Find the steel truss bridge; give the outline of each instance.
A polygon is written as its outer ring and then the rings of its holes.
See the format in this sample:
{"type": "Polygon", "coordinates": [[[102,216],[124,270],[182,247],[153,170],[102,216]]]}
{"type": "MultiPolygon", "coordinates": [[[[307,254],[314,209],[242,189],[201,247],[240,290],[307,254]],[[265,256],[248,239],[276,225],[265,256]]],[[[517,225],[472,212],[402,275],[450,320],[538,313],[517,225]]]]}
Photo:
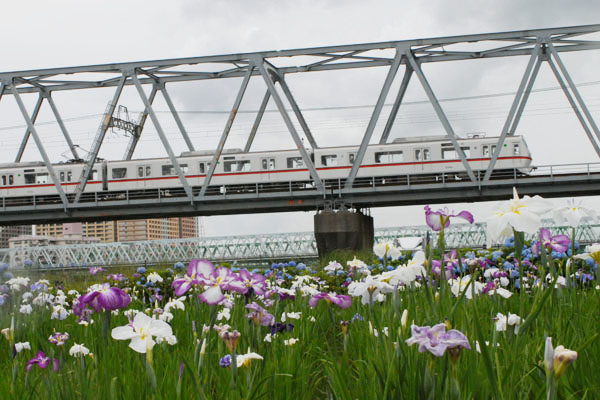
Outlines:
{"type": "MultiPolygon", "coordinates": [[[[182,262],[200,258],[218,262],[233,261],[244,263],[261,263],[276,261],[303,260],[317,257],[317,246],[313,232],[301,232],[299,233],[273,234],[147,241],[99,244],[85,244],[54,246],[25,247],[0,250],[0,263],[7,263],[13,269],[23,268],[25,260],[33,261],[32,268],[67,268],[89,266],[139,265],[182,262]]],[[[476,248],[484,247],[486,243],[485,223],[453,224],[445,232],[446,247],[451,248],[469,247],[476,248]]],[[[424,238],[429,233],[434,233],[431,237],[432,243],[436,245],[437,235],[426,225],[375,229],[375,243],[385,240],[399,243],[402,238],[424,238]]],[[[592,243],[600,240],[600,224],[582,224],[575,232],[577,240],[581,243],[592,243]]],[[[562,234],[571,236],[571,227],[556,226],[552,220],[544,220],[543,225],[551,230],[553,235],[562,234]]]]}
{"type": "Polygon", "coordinates": [[[600,31],[600,25],[567,27],[324,47],[85,66],[0,73],[0,98],[10,96],[16,101],[27,127],[14,161],[19,163],[29,139],[33,138],[56,189],[56,196],[33,196],[23,203],[3,200],[0,206],[0,224],[19,224],[113,219],[287,211],[317,209],[325,198],[337,197],[359,208],[382,206],[444,202],[482,201],[509,197],[515,185],[521,194],[540,194],[548,197],[598,194],[600,189],[600,163],[541,166],[529,176],[520,176],[516,170],[502,176],[492,175],[501,148],[506,138],[514,135],[542,62],[549,65],[595,151],[600,159],[600,131],[561,58],[562,53],[600,49],[600,41],[590,40],[588,36],[600,31]],[[332,182],[322,181],[305,148],[303,138],[314,151],[318,145],[285,78],[290,74],[375,67],[387,68],[387,74],[348,177],[332,182]],[[450,68],[455,61],[494,59],[520,56],[529,59],[486,172],[474,172],[469,165],[452,126],[422,68],[423,64],[443,62],[450,68]],[[249,152],[269,100],[274,102],[311,175],[311,185],[299,191],[290,181],[264,192],[258,187],[250,192],[237,193],[235,187],[214,191],[210,184],[250,79],[264,80],[265,92],[244,149],[249,152]],[[383,181],[356,177],[369,142],[386,143],[412,76],[416,76],[464,167],[465,175],[458,180],[435,176],[397,176],[383,181]],[[153,101],[160,91],[190,152],[195,149],[166,89],[170,83],[222,79],[241,78],[241,83],[202,187],[190,187],[153,107],[153,101]],[[181,189],[170,191],[168,198],[160,190],[139,192],[124,191],[108,197],[84,191],[107,131],[111,126],[123,129],[132,134],[123,159],[131,159],[149,116],[179,179],[181,189]],[[44,146],[44,138],[36,131],[35,120],[45,100],[50,106],[74,160],[81,160],[51,95],[56,92],[89,90],[114,87],[114,94],[105,111],[87,157],[74,195],[64,193],[44,146]],[[115,116],[121,94],[126,87],[134,87],[145,108],[140,120],[133,124],[115,116]],[[383,107],[402,65],[404,72],[383,132],[379,138],[372,137],[383,107]],[[33,112],[28,111],[23,102],[23,96],[38,96],[33,112]],[[293,114],[287,111],[285,101],[290,104],[293,114]],[[302,131],[297,130],[293,118],[302,131]]]}

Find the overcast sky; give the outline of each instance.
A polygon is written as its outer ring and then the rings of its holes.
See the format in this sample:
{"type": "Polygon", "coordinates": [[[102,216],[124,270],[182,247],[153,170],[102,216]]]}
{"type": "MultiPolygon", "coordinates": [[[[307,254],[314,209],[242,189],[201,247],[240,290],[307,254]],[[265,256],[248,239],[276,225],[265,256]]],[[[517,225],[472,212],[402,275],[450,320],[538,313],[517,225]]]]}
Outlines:
{"type": "MultiPolygon", "coordinates": [[[[469,1],[268,1],[108,1],[21,1],[3,5],[1,71],[8,71],[296,48],[592,24],[600,22],[600,2],[591,0],[469,1]]],[[[483,131],[489,136],[498,136],[513,98],[505,93],[516,91],[527,62],[527,56],[507,59],[446,63],[424,66],[425,73],[439,99],[453,99],[467,96],[497,94],[489,98],[441,103],[458,135],[483,131]]],[[[386,74],[386,67],[355,70],[290,75],[288,82],[301,108],[317,109],[304,114],[319,145],[359,144],[386,74]],[[320,107],[366,106],[350,110],[318,110],[320,107]]],[[[525,136],[536,165],[599,161],[565,99],[547,66],[543,66],[534,89],[544,89],[532,94],[517,133],[525,136]]],[[[168,90],[197,149],[214,149],[241,81],[232,79],[198,83],[172,84],[168,90]]],[[[54,98],[76,144],[89,149],[113,89],[56,93],[54,98]]],[[[313,212],[266,215],[203,217],[205,235],[246,234],[313,230],[313,212]]],[[[427,98],[416,79],[412,80],[391,137],[444,134],[443,129],[429,104],[410,104],[427,98]]],[[[596,120],[600,124],[600,50],[561,55],[596,120]]],[[[0,153],[6,161],[12,161],[25,128],[10,95],[0,101],[0,153]]],[[[269,112],[260,127],[253,150],[292,148],[292,141],[278,113],[269,112]]],[[[372,209],[376,227],[424,224],[422,206],[372,209]]],[[[68,149],[47,106],[38,117],[39,131],[54,162],[66,159],[68,149]]],[[[157,144],[156,132],[149,120],[134,158],[163,156],[167,153],[157,144]]],[[[177,154],[186,148],[162,100],[158,97],[154,106],[177,154]]],[[[239,113],[226,147],[242,147],[254,117],[251,113],[239,113]]],[[[121,158],[128,140],[120,131],[109,132],[100,155],[109,159],[121,158]]],[[[264,92],[264,82],[253,78],[240,110],[257,110],[264,92]]],[[[143,108],[133,88],[126,88],[120,102],[134,119],[143,108]]],[[[451,208],[472,210],[479,222],[490,214],[492,204],[455,204],[451,208]]],[[[41,159],[32,141],[23,159],[41,159]]],[[[390,107],[385,107],[377,129],[382,129],[390,107]]],[[[585,203],[600,207],[599,198],[586,198],[585,203]]],[[[31,111],[36,97],[25,97],[31,111]]],[[[394,93],[402,76],[398,76],[390,93],[394,93]]]]}

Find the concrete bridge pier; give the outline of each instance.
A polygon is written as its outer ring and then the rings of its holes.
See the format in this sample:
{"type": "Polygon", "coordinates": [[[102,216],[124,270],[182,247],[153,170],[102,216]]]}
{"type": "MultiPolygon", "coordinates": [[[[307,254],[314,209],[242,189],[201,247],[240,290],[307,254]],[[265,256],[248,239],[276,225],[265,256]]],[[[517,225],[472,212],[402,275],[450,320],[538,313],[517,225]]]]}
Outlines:
{"type": "Polygon", "coordinates": [[[320,258],[334,250],[340,250],[344,249],[353,250],[372,249],[374,244],[374,230],[373,219],[371,216],[363,214],[360,210],[353,211],[343,208],[337,210],[329,208],[319,212],[314,217],[314,229],[318,252],[320,258]]]}

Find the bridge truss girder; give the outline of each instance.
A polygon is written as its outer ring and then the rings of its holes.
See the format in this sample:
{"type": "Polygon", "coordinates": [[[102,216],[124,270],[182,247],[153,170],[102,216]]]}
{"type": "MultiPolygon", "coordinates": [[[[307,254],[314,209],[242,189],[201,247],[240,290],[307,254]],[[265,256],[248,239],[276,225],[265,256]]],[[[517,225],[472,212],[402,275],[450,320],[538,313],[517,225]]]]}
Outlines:
{"type": "MultiPolygon", "coordinates": [[[[152,108],[152,101],[158,89],[162,92],[189,149],[193,151],[194,147],[166,90],[167,83],[232,78],[244,78],[217,148],[206,180],[210,181],[250,78],[258,77],[265,81],[267,90],[245,148],[249,150],[269,98],[273,99],[310,172],[319,193],[325,196],[325,189],[275,86],[278,83],[311,147],[317,148],[317,144],[285,79],[288,74],[321,71],[377,67],[390,67],[362,141],[354,164],[345,182],[343,194],[352,194],[355,178],[392,83],[401,65],[407,66],[390,116],[379,143],[386,141],[412,75],[416,75],[466,170],[472,183],[478,180],[468,164],[451,125],[421,67],[428,63],[520,56],[529,56],[530,60],[524,74],[483,180],[488,182],[505,137],[514,133],[542,61],[549,63],[594,148],[600,157],[600,131],[560,57],[559,53],[600,49],[600,41],[581,39],[581,36],[600,32],[600,25],[579,26],[386,42],[285,50],[97,65],[8,72],[0,73],[0,99],[5,95],[12,95],[18,103],[28,128],[25,136],[32,135],[60,196],[66,216],[81,205],[80,198],[96,159],[123,88],[134,85],[145,107],[142,119],[150,116],[191,204],[205,201],[206,183],[196,198],[179,165],[168,141],[152,108]],[[30,117],[20,98],[22,94],[37,93],[41,98],[49,98],[53,92],[116,87],[116,92],[102,120],[72,202],[64,194],[34,126],[39,105],[30,117]],[[144,85],[154,86],[149,98],[143,90],[144,85]],[[465,49],[475,43],[477,47],[473,50],[465,49]],[[288,59],[296,60],[296,65],[292,66],[288,59]],[[381,53],[394,52],[393,56],[381,53]]],[[[51,106],[73,154],[77,158],[75,147],[71,142],[53,101],[51,106]]],[[[124,158],[130,158],[141,133],[142,123],[137,137],[132,139],[124,158]]]]}
{"type": "MultiPolygon", "coordinates": [[[[286,261],[318,257],[316,242],[313,232],[300,232],[298,233],[273,234],[144,241],[121,243],[82,244],[54,246],[25,247],[0,250],[0,263],[7,263],[12,268],[22,268],[25,260],[32,260],[34,268],[59,268],[151,264],[186,262],[192,259],[206,259],[216,262],[233,261],[262,263],[272,261],[286,261]]],[[[486,244],[486,223],[474,224],[454,224],[445,230],[445,240],[447,248],[483,248],[486,244]]],[[[397,242],[403,238],[424,238],[429,232],[433,245],[437,244],[437,235],[427,226],[407,226],[375,229],[375,242],[386,241],[397,242]]],[[[582,225],[575,230],[577,240],[582,243],[597,242],[600,238],[600,225],[587,223],[582,225]]],[[[557,225],[551,220],[544,220],[543,225],[549,229],[553,235],[562,234],[571,235],[571,227],[557,225]]],[[[537,238],[529,235],[529,241],[537,238]]]]}

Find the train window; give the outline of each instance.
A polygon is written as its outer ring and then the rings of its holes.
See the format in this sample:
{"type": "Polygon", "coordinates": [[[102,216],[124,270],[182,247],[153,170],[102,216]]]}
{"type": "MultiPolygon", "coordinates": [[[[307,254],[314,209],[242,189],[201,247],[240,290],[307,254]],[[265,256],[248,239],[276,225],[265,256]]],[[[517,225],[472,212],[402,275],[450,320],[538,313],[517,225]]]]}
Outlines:
{"type": "Polygon", "coordinates": [[[9,175],[9,185],[13,185],[14,183],[14,179],[13,175],[9,175]]]}
{"type": "Polygon", "coordinates": [[[5,175],[3,175],[2,178],[2,185],[5,186],[7,185],[7,179],[5,175]]]}
{"type": "Polygon", "coordinates": [[[429,160],[431,158],[430,154],[430,150],[426,148],[427,149],[423,149],[423,154],[424,160],[429,160]]]}
{"type": "Polygon", "coordinates": [[[64,182],[65,180],[65,172],[63,171],[61,171],[59,175],[60,182],[64,182]]]}
{"type": "Polygon", "coordinates": [[[72,178],[72,171],[67,171],[67,181],[70,182],[71,182],[72,178]]]}
{"type": "Polygon", "coordinates": [[[24,176],[25,184],[35,184],[36,182],[36,175],[33,169],[29,170],[24,170],[24,176]]]}
{"type": "Polygon", "coordinates": [[[288,157],[287,160],[287,168],[290,169],[303,168],[304,166],[304,162],[302,158],[303,157],[288,157]]]}
{"type": "Polygon", "coordinates": [[[489,147],[488,145],[484,145],[483,147],[482,145],[482,156],[484,157],[488,157],[490,156],[489,151],[489,147]]]}
{"type": "Polygon", "coordinates": [[[321,158],[321,162],[323,166],[337,166],[337,155],[323,155],[321,158]]]}
{"type": "Polygon", "coordinates": [[[146,176],[151,176],[151,166],[146,166],[146,176]]]}
{"type": "Polygon", "coordinates": [[[127,174],[127,168],[113,168],[112,171],[112,177],[113,179],[117,179],[126,178],[127,174]]]}
{"type": "Polygon", "coordinates": [[[251,169],[251,164],[250,160],[242,160],[238,161],[225,161],[224,164],[224,171],[227,172],[243,172],[250,171],[251,169]]]}
{"type": "Polygon", "coordinates": [[[392,151],[388,152],[376,152],[375,155],[375,162],[378,163],[387,163],[402,162],[403,160],[403,152],[401,151],[392,151]]]}
{"type": "Polygon", "coordinates": [[[518,143],[514,143],[513,146],[513,153],[514,155],[518,155],[520,154],[520,150],[519,145],[518,143]]]}
{"type": "Polygon", "coordinates": [[[349,164],[353,164],[355,159],[356,154],[354,153],[349,153],[348,156],[349,164]]]}
{"type": "MultiPolygon", "coordinates": [[[[454,148],[442,148],[442,159],[455,159],[459,158],[454,148]]],[[[465,147],[461,147],[461,148],[465,154],[465,157],[470,157],[470,147],[468,146],[463,146],[465,147]]],[[[485,145],[484,148],[486,147],[485,145]]],[[[485,148],[484,151],[485,153],[485,148]]]]}
{"type": "MultiPolygon", "coordinates": [[[[211,166],[211,164],[210,162],[204,163],[205,162],[200,162],[199,165],[199,171],[202,175],[203,174],[207,173],[211,166]]],[[[187,165],[186,166],[187,168],[187,165]]]]}
{"type": "Polygon", "coordinates": [[[139,166],[138,168],[138,172],[137,176],[139,177],[143,177],[144,175],[144,168],[143,166],[139,166]]]}

